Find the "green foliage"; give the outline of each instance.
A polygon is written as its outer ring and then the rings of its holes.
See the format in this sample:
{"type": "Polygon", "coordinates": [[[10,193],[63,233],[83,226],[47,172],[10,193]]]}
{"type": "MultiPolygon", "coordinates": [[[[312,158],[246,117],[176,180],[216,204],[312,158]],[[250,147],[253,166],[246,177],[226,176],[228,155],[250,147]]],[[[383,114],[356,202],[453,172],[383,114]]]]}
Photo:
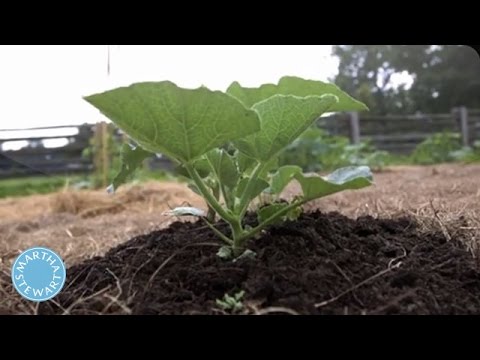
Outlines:
{"type": "Polygon", "coordinates": [[[421,110],[426,113],[450,112],[454,106],[480,107],[480,59],[476,51],[468,46],[460,45],[338,45],[333,47],[333,54],[339,57],[339,71],[334,81],[340,87],[368,105],[372,113],[378,114],[397,113],[403,114],[415,112],[421,110]],[[403,72],[410,74],[414,80],[411,88],[407,89],[402,86],[395,89],[394,76],[403,72]]]}
{"type": "Polygon", "coordinates": [[[353,144],[345,146],[343,154],[341,156],[341,163],[346,164],[342,166],[350,165],[363,166],[368,166],[374,170],[380,171],[392,161],[392,157],[389,153],[385,151],[377,150],[374,146],[370,141],[364,141],[358,144],[353,144]]]}
{"type": "Polygon", "coordinates": [[[254,111],[247,109],[232,97],[219,91],[211,91],[204,87],[193,90],[180,88],[171,82],[165,81],[156,83],[152,82],[140,83],[125,87],[86,97],[85,100],[99,109],[102,113],[113,121],[133,139],[145,149],[154,153],[162,153],[182,163],[191,162],[207,152],[237,138],[241,138],[260,130],[259,118],[254,111]]]}
{"type": "Polygon", "coordinates": [[[241,300],[242,299],[244,295],[244,291],[240,291],[235,294],[231,296],[227,294],[224,295],[223,299],[218,299],[217,298],[216,303],[221,309],[226,310],[233,312],[237,312],[243,309],[243,304],[241,300]]]}
{"type": "Polygon", "coordinates": [[[368,166],[375,170],[381,170],[388,164],[390,157],[387,152],[378,150],[368,141],[357,144],[351,144],[348,138],[341,136],[331,136],[323,129],[313,126],[306,131],[285,149],[281,155],[279,161],[279,165],[294,164],[301,167],[304,171],[313,172],[331,170],[335,169],[339,167],[354,165],[361,166],[368,166]]]}
{"type": "Polygon", "coordinates": [[[455,160],[460,161],[466,163],[471,163],[480,162],[480,140],[476,140],[471,147],[463,147],[459,150],[454,151],[450,154],[455,160]]]}
{"type": "Polygon", "coordinates": [[[62,176],[33,176],[35,177],[16,178],[0,180],[0,198],[15,196],[23,196],[35,194],[43,194],[56,191],[66,186],[70,183],[74,183],[81,179],[78,177],[69,178],[62,176]]]}
{"type": "MultiPolygon", "coordinates": [[[[140,147],[134,150],[126,148],[121,173],[116,179],[115,188],[131,173],[148,153],[163,153],[178,163],[178,172],[191,181],[191,188],[202,195],[209,207],[206,217],[199,215],[215,233],[231,247],[231,254],[236,257],[250,253],[245,247],[246,240],[255,236],[267,226],[279,220],[298,216],[298,209],[308,201],[344,190],[362,188],[371,184],[372,176],[369,167],[350,167],[341,169],[326,177],[303,175],[299,167],[278,168],[278,156],[325,112],[365,109],[363,104],[355,100],[334,85],[292,77],[283,77],[277,85],[269,84],[256,88],[243,88],[237,83],[231,84],[227,94],[202,87],[197,89],[183,89],[168,81],[141,83],[89,96],[85,98],[125,131],[140,147]],[[259,223],[253,228],[242,223],[251,202],[265,194],[277,194],[294,178],[301,182],[303,193],[285,205],[263,208],[258,215],[259,223]],[[212,223],[216,215],[229,224],[231,233],[227,236],[214,227],[212,223]]],[[[192,208],[172,209],[173,214],[195,215],[204,213],[192,208]]],[[[218,254],[225,257],[230,253],[225,246],[218,254]]]]}
{"type": "Polygon", "coordinates": [[[442,133],[438,133],[430,136],[416,147],[409,160],[414,164],[426,165],[452,162],[459,159],[459,155],[457,152],[462,149],[460,135],[456,133],[446,132],[442,133]]]}
{"type": "Polygon", "coordinates": [[[320,81],[308,80],[297,77],[289,76],[285,76],[279,80],[278,84],[265,84],[257,88],[242,87],[238,82],[233,82],[227,90],[227,93],[235,97],[247,107],[252,107],[260,102],[278,94],[289,95],[293,95],[298,97],[321,96],[328,94],[337,97],[338,101],[331,105],[330,111],[346,111],[347,107],[351,111],[358,111],[369,110],[366,106],[343,91],[336,85],[320,81]]]}
{"type": "Polygon", "coordinates": [[[121,161],[122,159],[120,170],[113,180],[111,190],[114,191],[117,187],[126,182],[129,178],[138,168],[142,166],[143,161],[149,157],[156,155],[139,147],[134,147],[128,144],[123,144],[121,151],[121,161]]]}

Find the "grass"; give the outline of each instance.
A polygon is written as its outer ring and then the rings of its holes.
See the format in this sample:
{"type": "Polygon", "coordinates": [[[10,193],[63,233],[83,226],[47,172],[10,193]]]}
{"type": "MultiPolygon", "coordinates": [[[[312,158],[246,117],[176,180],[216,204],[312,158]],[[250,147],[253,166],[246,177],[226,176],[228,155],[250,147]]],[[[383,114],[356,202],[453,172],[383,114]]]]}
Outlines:
{"type": "MultiPolygon", "coordinates": [[[[82,184],[91,189],[92,177],[83,175],[73,175],[69,176],[59,175],[57,176],[36,176],[16,178],[6,179],[0,179],[0,198],[10,197],[25,196],[36,194],[45,194],[54,192],[69,186],[74,187],[79,186],[82,184]]],[[[151,171],[141,170],[135,178],[136,181],[143,182],[150,180],[156,180],[160,181],[167,180],[172,180],[173,176],[167,172],[159,170],[155,171],[151,171]]]]}
{"type": "Polygon", "coordinates": [[[53,192],[63,187],[67,184],[82,179],[78,176],[74,177],[74,176],[69,177],[65,176],[35,176],[31,177],[27,177],[6,179],[0,180],[0,198],[15,196],[23,196],[35,194],[43,194],[53,192]]]}

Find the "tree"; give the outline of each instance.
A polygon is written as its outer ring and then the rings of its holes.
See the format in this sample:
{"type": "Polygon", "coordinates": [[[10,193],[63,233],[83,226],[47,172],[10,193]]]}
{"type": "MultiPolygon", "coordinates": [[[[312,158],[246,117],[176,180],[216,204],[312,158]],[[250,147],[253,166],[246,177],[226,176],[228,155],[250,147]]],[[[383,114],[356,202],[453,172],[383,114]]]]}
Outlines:
{"type": "Polygon", "coordinates": [[[334,80],[339,86],[370,105],[372,112],[377,114],[413,112],[419,110],[423,112],[448,112],[452,107],[463,105],[470,107],[480,108],[480,56],[469,46],[456,45],[339,45],[333,47],[333,55],[339,57],[339,72],[334,80]],[[398,78],[401,73],[410,75],[413,82],[410,87],[405,84],[398,84],[398,78]]]}

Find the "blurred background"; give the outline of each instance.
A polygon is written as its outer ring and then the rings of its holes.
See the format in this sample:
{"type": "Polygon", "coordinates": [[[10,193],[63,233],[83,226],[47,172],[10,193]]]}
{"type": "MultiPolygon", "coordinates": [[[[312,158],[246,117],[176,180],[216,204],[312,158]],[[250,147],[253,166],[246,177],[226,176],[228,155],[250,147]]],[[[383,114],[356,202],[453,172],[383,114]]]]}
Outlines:
{"type": "MultiPolygon", "coordinates": [[[[347,165],[369,165],[378,173],[394,165],[426,165],[452,162],[469,163],[480,161],[480,58],[473,48],[459,45],[328,45],[294,46],[137,46],[118,45],[60,46],[0,46],[0,95],[3,103],[0,109],[0,197],[50,192],[62,188],[102,188],[108,185],[120,164],[120,146],[127,139],[106,118],[83,100],[83,96],[136,82],[170,80],[183,87],[197,87],[203,85],[215,90],[225,90],[231,82],[237,81],[246,86],[257,86],[269,82],[277,82],[282,76],[289,75],[335,83],[350,94],[368,105],[370,112],[330,114],[319,119],[315,125],[289,147],[279,161],[284,164],[298,164],[308,171],[325,171],[347,165]]],[[[144,167],[131,181],[138,182],[150,179],[167,179],[176,177],[167,158],[146,161],[144,167]]]]}

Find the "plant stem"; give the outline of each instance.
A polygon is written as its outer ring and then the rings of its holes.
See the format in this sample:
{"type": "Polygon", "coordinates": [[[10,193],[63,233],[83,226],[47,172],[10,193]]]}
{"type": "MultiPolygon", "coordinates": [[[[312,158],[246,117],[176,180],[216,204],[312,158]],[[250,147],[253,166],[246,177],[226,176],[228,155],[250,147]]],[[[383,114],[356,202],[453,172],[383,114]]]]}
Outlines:
{"type": "Polygon", "coordinates": [[[234,239],[234,247],[237,243],[239,247],[242,247],[245,241],[249,238],[255,235],[278,218],[279,217],[285,214],[289,211],[310,201],[309,199],[301,199],[303,200],[298,200],[283,208],[278,211],[263,222],[258,225],[254,228],[247,232],[243,234],[241,238],[237,239],[234,239]]]}
{"type": "Polygon", "coordinates": [[[230,198],[227,194],[225,187],[223,184],[220,184],[220,190],[226,206],[227,206],[227,208],[232,210],[232,205],[230,199],[230,198]]]}
{"type": "Polygon", "coordinates": [[[216,212],[221,218],[230,224],[236,220],[232,215],[226,212],[215,198],[207,188],[200,176],[196,170],[191,164],[185,164],[185,167],[191,177],[197,186],[202,195],[207,202],[216,212]]]}
{"type": "MultiPolygon", "coordinates": [[[[216,213],[212,206],[208,204],[208,207],[207,220],[211,223],[215,222],[215,217],[216,213]]],[[[219,187],[217,183],[217,186],[212,189],[213,196],[214,196],[217,201],[218,201],[219,197],[219,187]]]]}
{"type": "Polygon", "coordinates": [[[207,215],[206,217],[209,222],[215,222],[215,217],[216,213],[214,209],[209,205],[208,206],[208,210],[207,215]]]}
{"type": "Polygon", "coordinates": [[[202,218],[208,227],[213,231],[214,231],[217,236],[218,236],[225,242],[229,245],[232,246],[234,242],[229,238],[222,233],[211,224],[207,219],[203,218],[202,218]]]}
{"type": "Polygon", "coordinates": [[[257,164],[257,165],[252,173],[250,178],[242,194],[240,199],[240,203],[238,209],[239,209],[240,219],[244,219],[243,218],[248,207],[250,202],[249,195],[255,183],[255,181],[258,177],[261,172],[264,168],[266,164],[261,162],[257,164]]]}

